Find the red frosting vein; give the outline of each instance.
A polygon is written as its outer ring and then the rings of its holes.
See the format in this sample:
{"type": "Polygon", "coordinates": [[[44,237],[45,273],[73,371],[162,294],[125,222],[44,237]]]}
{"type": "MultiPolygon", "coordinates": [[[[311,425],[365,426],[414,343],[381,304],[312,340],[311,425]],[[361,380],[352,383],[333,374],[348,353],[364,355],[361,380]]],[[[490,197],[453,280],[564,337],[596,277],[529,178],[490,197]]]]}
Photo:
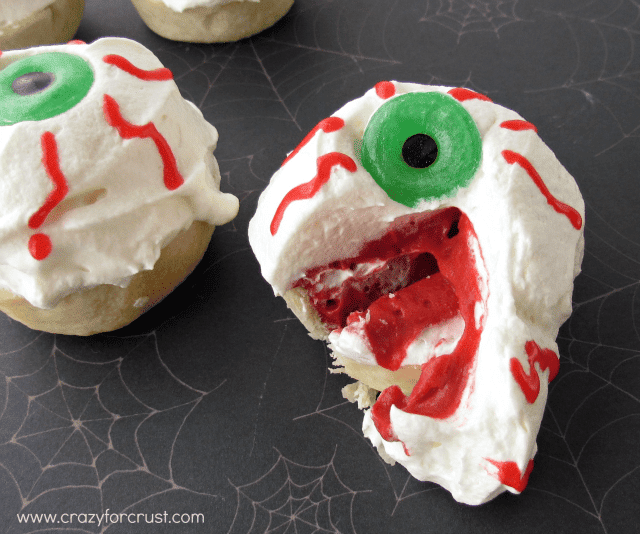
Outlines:
{"type": "Polygon", "coordinates": [[[530,369],[528,375],[524,370],[522,364],[518,358],[511,358],[510,363],[510,369],[515,381],[517,382],[523,392],[528,403],[533,404],[538,396],[540,389],[540,381],[539,376],[534,364],[538,362],[541,372],[549,368],[549,373],[548,382],[550,382],[557,376],[559,369],[559,361],[555,352],[550,349],[541,349],[534,340],[526,341],[525,350],[528,356],[528,360],[530,369]]]}
{"type": "Polygon", "coordinates": [[[503,128],[515,131],[532,130],[537,133],[537,129],[534,124],[524,120],[507,120],[509,121],[504,121],[499,125],[503,128]]]}
{"type": "Polygon", "coordinates": [[[43,204],[30,218],[27,225],[32,229],[37,229],[42,225],[49,214],[64,198],[68,192],[69,188],[65,177],[60,168],[57,146],[54,134],[50,132],[44,132],[41,137],[41,145],[43,154],[42,161],[46,172],[54,186],[53,190],[47,197],[43,204]]]}
{"type": "Polygon", "coordinates": [[[112,65],[144,81],[164,81],[173,79],[173,73],[167,68],[161,68],[150,70],[145,70],[137,67],[128,60],[122,56],[114,54],[110,54],[103,57],[103,61],[108,64],[112,65]]]}
{"type": "Polygon", "coordinates": [[[546,199],[550,206],[557,212],[566,216],[574,228],[578,231],[582,226],[582,218],[577,210],[555,198],[550,192],[544,183],[541,177],[529,160],[519,153],[509,150],[503,150],[502,154],[508,164],[512,164],[516,163],[524,169],[546,199]]]}
{"type": "Polygon", "coordinates": [[[329,179],[334,166],[341,166],[351,172],[357,171],[357,166],[353,159],[346,155],[338,152],[332,152],[318,157],[316,161],[317,165],[317,173],[315,177],[308,182],[299,185],[290,190],[284,197],[277,209],[271,223],[270,228],[271,234],[275,235],[279,227],[287,207],[293,202],[299,200],[311,199],[329,179]]]}
{"type": "Polygon", "coordinates": [[[515,461],[498,461],[486,458],[486,460],[498,468],[498,471],[495,476],[504,485],[514,488],[517,492],[522,492],[528,484],[529,477],[534,465],[533,459],[530,459],[524,473],[521,473],[515,461]]]}
{"type": "Polygon", "coordinates": [[[284,165],[300,151],[314,136],[319,130],[321,130],[326,133],[336,132],[344,126],[344,120],[338,117],[330,117],[322,120],[309,132],[299,144],[286,158],[280,166],[284,165]]]}
{"type": "Polygon", "coordinates": [[[171,148],[166,140],[152,122],[142,125],[134,125],[122,117],[119,105],[113,98],[108,95],[104,95],[103,110],[107,123],[116,129],[121,137],[124,139],[138,138],[143,139],[149,138],[154,142],[161,157],[163,164],[163,177],[165,186],[170,190],[175,190],[183,184],[184,180],[177,167],[176,159],[171,148]]]}
{"type": "Polygon", "coordinates": [[[447,93],[457,100],[461,102],[468,100],[476,99],[489,102],[493,102],[490,98],[482,94],[466,88],[454,88],[450,90],[447,93]]]}

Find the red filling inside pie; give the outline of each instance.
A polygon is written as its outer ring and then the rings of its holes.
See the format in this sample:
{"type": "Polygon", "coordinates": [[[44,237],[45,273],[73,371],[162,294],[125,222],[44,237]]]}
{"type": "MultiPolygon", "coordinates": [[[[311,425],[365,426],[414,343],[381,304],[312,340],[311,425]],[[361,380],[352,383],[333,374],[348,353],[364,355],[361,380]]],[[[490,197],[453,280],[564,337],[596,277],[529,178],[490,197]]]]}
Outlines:
{"type": "Polygon", "coordinates": [[[482,330],[485,306],[481,288],[487,286],[477,268],[482,264],[480,248],[472,225],[467,216],[458,209],[452,207],[433,212],[405,216],[394,221],[387,233],[379,239],[366,243],[357,256],[308,270],[296,285],[306,290],[312,304],[329,330],[338,330],[364,319],[364,332],[379,366],[392,370],[398,369],[404,360],[407,348],[425,329],[459,315],[464,319],[464,332],[452,352],[429,360],[423,364],[420,379],[408,398],[395,385],[382,392],[373,409],[373,419],[382,435],[387,440],[396,439],[389,418],[390,406],[395,405],[407,412],[442,418],[452,415],[458,407],[470,378],[482,330]]]}

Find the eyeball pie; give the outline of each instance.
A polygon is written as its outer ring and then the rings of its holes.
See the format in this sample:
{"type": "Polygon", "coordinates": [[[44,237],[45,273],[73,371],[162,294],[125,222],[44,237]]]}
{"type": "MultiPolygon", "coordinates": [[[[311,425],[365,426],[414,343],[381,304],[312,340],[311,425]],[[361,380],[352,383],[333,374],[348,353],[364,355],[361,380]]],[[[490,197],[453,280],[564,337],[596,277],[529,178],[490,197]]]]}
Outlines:
{"type": "Polygon", "coordinates": [[[327,340],[339,369],[357,380],[342,392],[365,410],[363,430],[385,460],[402,464],[417,479],[441,484],[460,502],[482,504],[506,490],[517,494],[525,488],[531,471],[550,381],[559,370],[557,331],[571,313],[573,281],[580,271],[583,254],[584,201],[574,180],[540,138],[534,125],[483,95],[467,89],[383,81],[318,124],[285,160],[262,194],[249,228],[249,239],[264,276],[316,338],[327,340]]]}
{"type": "Polygon", "coordinates": [[[80,24],[84,9],[84,0],[1,0],[0,5],[0,50],[6,50],[31,47],[41,45],[67,42],[74,36],[80,24]]]}
{"type": "Polygon", "coordinates": [[[179,41],[208,43],[236,41],[254,35],[276,23],[290,10],[294,0],[131,0],[134,6],[147,26],[157,34],[168,39],[179,41]]]}
{"type": "Polygon", "coordinates": [[[196,266],[207,249],[214,227],[231,221],[239,211],[237,197],[220,191],[220,173],[213,153],[219,136],[194,105],[182,98],[170,71],[145,47],[129,39],[105,38],[88,45],[80,43],[7,52],[0,55],[0,297],[0,311],[35,329],[58,333],[84,335],[113,330],[131,322],[173,290],[196,266]]]}

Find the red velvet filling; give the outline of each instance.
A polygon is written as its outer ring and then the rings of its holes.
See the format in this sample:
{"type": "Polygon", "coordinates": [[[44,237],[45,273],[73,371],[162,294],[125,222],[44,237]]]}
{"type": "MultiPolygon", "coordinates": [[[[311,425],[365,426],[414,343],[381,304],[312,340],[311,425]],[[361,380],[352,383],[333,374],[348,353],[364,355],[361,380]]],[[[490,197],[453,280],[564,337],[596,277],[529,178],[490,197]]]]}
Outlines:
{"type": "Polygon", "coordinates": [[[406,349],[424,329],[460,314],[465,322],[464,332],[452,353],[432,358],[423,364],[420,379],[408,398],[395,385],[382,392],[372,411],[373,422],[386,441],[398,440],[390,421],[390,408],[394,405],[406,412],[444,419],[453,414],[460,404],[464,391],[469,384],[482,331],[483,317],[475,315],[483,299],[481,288],[485,284],[478,270],[483,258],[475,256],[480,249],[472,224],[458,208],[447,208],[434,213],[405,216],[395,221],[388,232],[381,238],[365,244],[358,256],[333,262],[329,265],[310,269],[296,285],[306,290],[312,304],[329,330],[339,329],[366,316],[365,331],[377,364],[392,371],[399,368],[406,354],[406,349]]]}
{"type": "Polygon", "coordinates": [[[438,272],[430,276],[419,280],[391,295],[381,297],[373,302],[365,312],[354,312],[349,317],[349,322],[367,317],[364,323],[364,331],[370,344],[378,365],[393,371],[401,367],[409,347],[425,329],[452,318],[458,314],[458,301],[452,286],[441,273],[438,272]]]}
{"type": "Polygon", "coordinates": [[[319,314],[324,324],[331,330],[345,327],[350,313],[366,310],[374,301],[387,294],[396,292],[439,271],[438,264],[434,256],[429,251],[429,236],[447,234],[453,238],[457,233],[457,225],[461,212],[455,208],[450,208],[430,217],[421,217],[411,216],[399,221],[380,239],[367,243],[359,255],[355,257],[332,262],[331,264],[310,269],[295,285],[304,288],[308,293],[311,303],[319,314]],[[350,273],[354,273],[344,283],[335,287],[327,287],[329,279],[339,273],[350,273]],[[377,267],[366,270],[365,264],[378,264],[377,267]]]}

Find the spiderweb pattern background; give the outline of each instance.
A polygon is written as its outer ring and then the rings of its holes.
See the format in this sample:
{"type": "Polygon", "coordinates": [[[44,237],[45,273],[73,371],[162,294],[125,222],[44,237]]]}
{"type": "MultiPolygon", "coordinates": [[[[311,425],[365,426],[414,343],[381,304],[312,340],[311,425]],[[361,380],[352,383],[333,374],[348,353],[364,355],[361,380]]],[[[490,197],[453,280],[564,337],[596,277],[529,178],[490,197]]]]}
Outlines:
{"type": "Polygon", "coordinates": [[[259,36],[237,43],[209,46],[170,42],[149,33],[127,0],[89,0],[78,38],[90,41],[107,34],[131,37],[151,48],[172,71],[184,96],[196,103],[221,134],[217,155],[223,177],[222,188],[241,198],[240,214],[234,222],[217,229],[206,257],[193,275],[167,299],[136,323],[118,332],[84,339],[36,333],[2,316],[0,324],[0,532],[212,532],[229,533],[514,532],[572,532],[622,534],[639,532],[640,454],[640,219],[637,171],[640,166],[640,5],[633,0],[299,0],[284,20],[259,36]],[[323,344],[313,341],[261,278],[245,234],[260,192],[286,155],[317,122],[383,79],[466,86],[482,92],[529,119],[578,181],[586,201],[586,254],[574,295],[575,313],[560,331],[561,371],[551,387],[530,485],[520,497],[507,494],[481,507],[461,506],[435,484],[416,482],[401,467],[384,464],[360,432],[361,414],[339,394],[347,379],[327,372],[330,358],[323,344]],[[16,513],[106,513],[203,513],[206,526],[167,524],[27,524],[18,522],[16,513]]]}

